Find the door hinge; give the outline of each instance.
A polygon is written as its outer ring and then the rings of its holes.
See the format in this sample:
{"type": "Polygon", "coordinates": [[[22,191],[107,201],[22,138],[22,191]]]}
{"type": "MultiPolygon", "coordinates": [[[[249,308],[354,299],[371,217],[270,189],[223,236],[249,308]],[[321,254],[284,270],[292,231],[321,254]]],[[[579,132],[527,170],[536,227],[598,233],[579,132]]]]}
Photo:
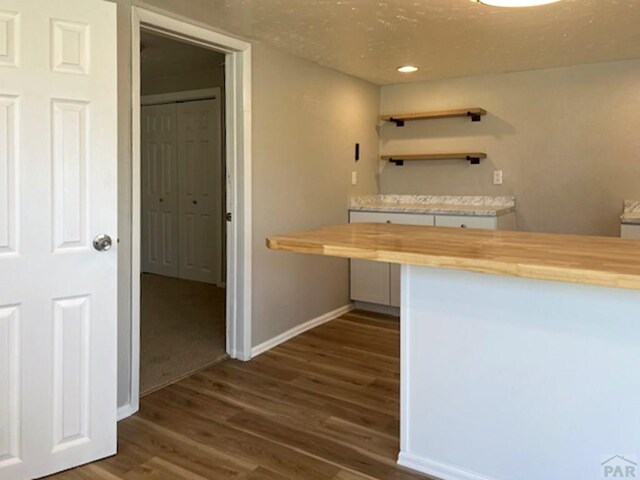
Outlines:
{"type": "Polygon", "coordinates": [[[232,220],[232,214],[231,212],[227,212],[225,217],[227,222],[231,222],[232,220]]]}

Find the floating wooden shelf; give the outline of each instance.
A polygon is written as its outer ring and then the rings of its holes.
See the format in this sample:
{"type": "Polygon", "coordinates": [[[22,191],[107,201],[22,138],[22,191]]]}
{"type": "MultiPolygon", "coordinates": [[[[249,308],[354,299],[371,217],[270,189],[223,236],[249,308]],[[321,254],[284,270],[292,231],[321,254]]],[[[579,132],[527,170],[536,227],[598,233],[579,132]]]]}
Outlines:
{"type": "Polygon", "coordinates": [[[481,121],[481,117],[487,114],[487,111],[481,108],[464,108],[450,110],[414,113],[398,114],[386,115],[380,116],[381,120],[395,123],[399,127],[403,127],[406,121],[459,117],[470,117],[473,122],[477,122],[481,121]]]}
{"type": "Polygon", "coordinates": [[[487,157],[486,153],[473,152],[469,153],[439,153],[429,154],[383,155],[380,159],[388,161],[397,165],[403,165],[405,161],[441,160],[456,159],[466,160],[473,164],[479,164],[481,159],[485,159],[487,157]]]}

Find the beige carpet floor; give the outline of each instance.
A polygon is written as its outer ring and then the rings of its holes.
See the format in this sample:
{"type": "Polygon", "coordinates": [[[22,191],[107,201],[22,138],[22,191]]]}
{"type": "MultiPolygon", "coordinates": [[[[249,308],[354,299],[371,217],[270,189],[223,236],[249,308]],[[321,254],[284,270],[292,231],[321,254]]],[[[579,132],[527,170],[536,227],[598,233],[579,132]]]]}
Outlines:
{"type": "Polygon", "coordinates": [[[225,290],[209,284],[143,273],[141,283],[142,287],[141,310],[141,357],[140,388],[141,394],[146,394],[180,379],[202,368],[225,358],[225,290]]]}

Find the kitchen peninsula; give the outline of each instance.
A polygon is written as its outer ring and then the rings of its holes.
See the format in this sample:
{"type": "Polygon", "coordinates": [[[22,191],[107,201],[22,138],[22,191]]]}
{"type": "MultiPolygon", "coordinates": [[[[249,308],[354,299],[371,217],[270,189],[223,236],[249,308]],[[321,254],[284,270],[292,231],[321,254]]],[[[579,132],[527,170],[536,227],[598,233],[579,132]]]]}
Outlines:
{"type": "MultiPolygon", "coordinates": [[[[461,196],[376,194],[374,195],[359,195],[350,197],[349,216],[349,223],[383,223],[497,230],[516,230],[516,201],[514,196],[461,196]]],[[[400,304],[400,265],[381,262],[353,259],[350,263],[350,297],[355,303],[356,308],[398,315],[400,304]]]]}
{"type": "Polygon", "coordinates": [[[359,223],[270,237],[266,244],[274,250],[388,262],[402,265],[401,300],[401,437],[399,464],[448,480],[482,480],[601,479],[602,462],[616,455],[640,454],[640,418],[637,414],[640,384],[640,241],[612,238],[383,224],[359,223]]]}

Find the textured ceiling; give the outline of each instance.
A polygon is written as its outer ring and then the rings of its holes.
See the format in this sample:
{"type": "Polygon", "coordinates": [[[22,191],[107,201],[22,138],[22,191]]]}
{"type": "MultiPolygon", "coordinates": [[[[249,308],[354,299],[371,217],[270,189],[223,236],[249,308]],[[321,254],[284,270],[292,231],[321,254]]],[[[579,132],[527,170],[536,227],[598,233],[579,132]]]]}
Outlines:
{"type": "Polygon", "coordinates": [[[208,18],[213,18],[219,27],[245,37],[260,40],[278,49],[379,84],[388,84],[429,79],[542,68],[636,58],[640,58],[640,0],[564,0],[559,3],[533,8],[505,9],[484,6],[468,0],[196,0],[197,4],[207,3],[208,18]],[[395,67],[404,64],[417,64],[421,71],[409,75],[396,72],[395,67]]]}

